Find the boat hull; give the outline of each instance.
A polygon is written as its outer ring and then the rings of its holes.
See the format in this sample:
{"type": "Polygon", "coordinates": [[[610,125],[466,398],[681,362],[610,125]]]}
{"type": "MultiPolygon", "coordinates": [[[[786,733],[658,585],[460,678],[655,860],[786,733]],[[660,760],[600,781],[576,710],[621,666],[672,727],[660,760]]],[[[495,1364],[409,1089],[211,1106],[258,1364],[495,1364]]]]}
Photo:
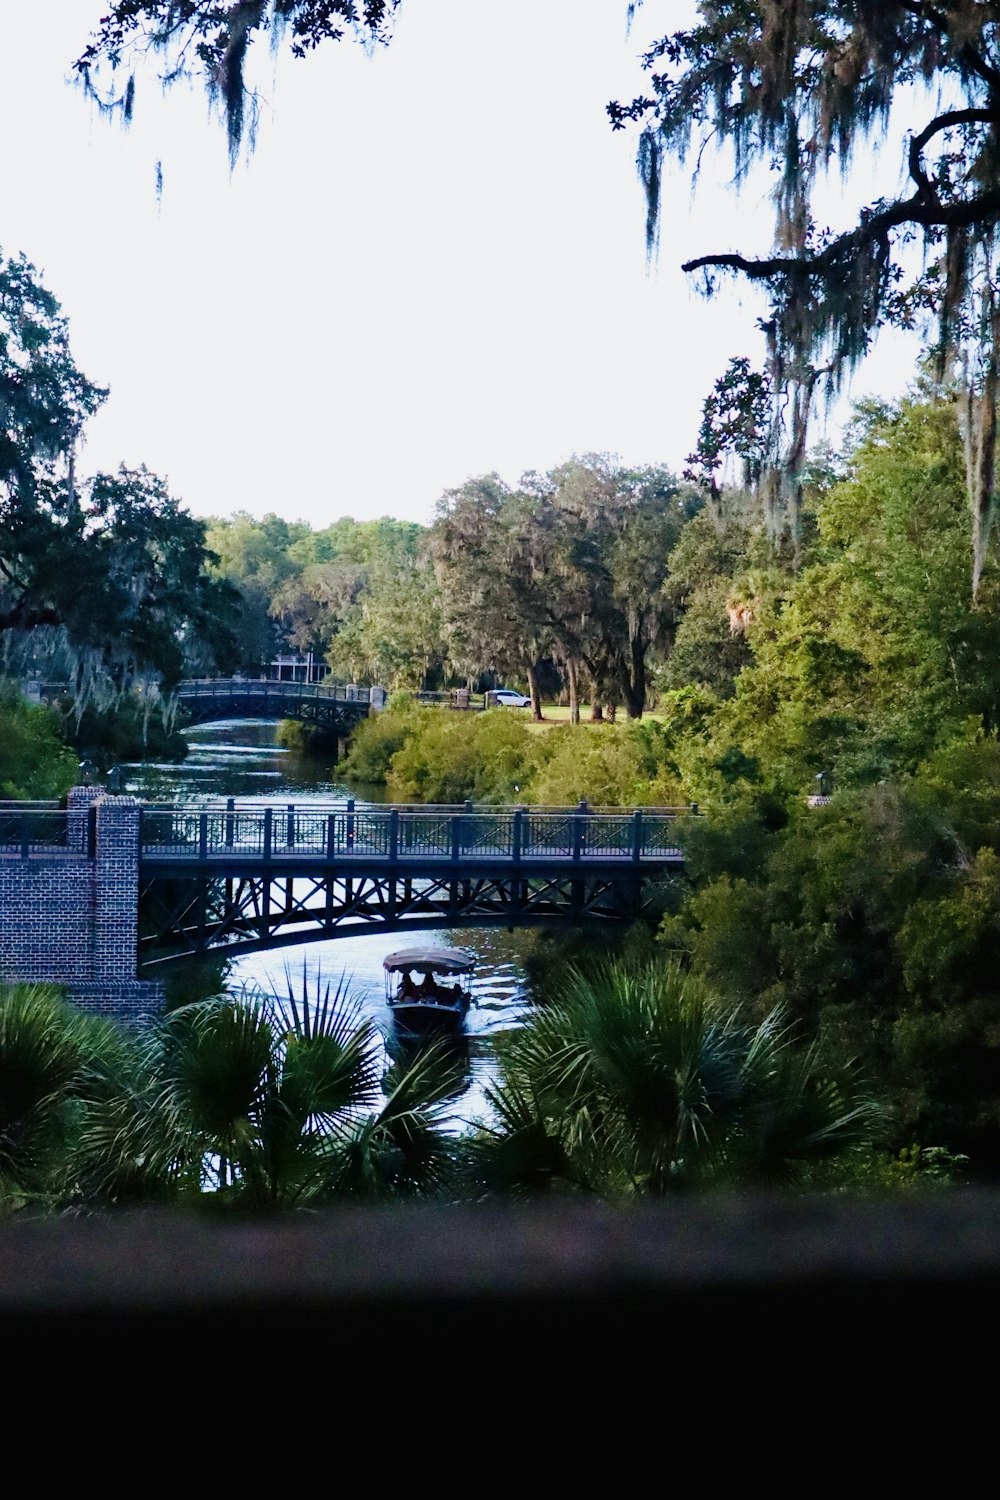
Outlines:
{"type": "Polygon", "coordinates": [[[401,1001],[390,1004],[390,1012],[397,1031],[406,1035],[419,1037],[440,1034],[453,1034],[463,1029],[469,1005],[468,1001],[446,1004],[423,1001],[401,1001]]]}

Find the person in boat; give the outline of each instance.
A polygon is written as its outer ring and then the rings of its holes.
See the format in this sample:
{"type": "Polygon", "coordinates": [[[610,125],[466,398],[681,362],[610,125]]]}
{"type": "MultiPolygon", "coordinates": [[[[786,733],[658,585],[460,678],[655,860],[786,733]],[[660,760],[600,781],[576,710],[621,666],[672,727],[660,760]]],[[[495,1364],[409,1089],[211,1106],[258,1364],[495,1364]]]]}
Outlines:
{"type": "Polygon", "coordinates": [[[408,970],[403,976],[398,993],[400,999],[409,999],[416,998],[418,994],[417,988],[413,980],[412,973],[408,970]]]}

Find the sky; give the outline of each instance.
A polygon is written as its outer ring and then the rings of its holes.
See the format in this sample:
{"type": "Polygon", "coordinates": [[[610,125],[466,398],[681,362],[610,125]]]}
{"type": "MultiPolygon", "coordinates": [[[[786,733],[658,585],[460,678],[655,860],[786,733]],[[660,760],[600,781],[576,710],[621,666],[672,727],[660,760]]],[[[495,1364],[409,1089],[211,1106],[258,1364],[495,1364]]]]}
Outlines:
{"type": "MultiPolygon", "coordinates": [[[[77,363],[112,395],[88,428],[81,471],[147,464],[197,516],[274,513],[321,527],[344,515],[431,521],[438,497],[471,476],[496,471],[512,483],[526,469],[548,470],[574,453],[612,452],[629,464],[663,463],[678,472],[695,442],[702,401],[733,354],[760,360],[759,299],[734,283],[707,304],[678,269],[682,259],[712,250],[767,250],[772,213],[762,184],[735,200],[722,165],[709,164],[693,204],[686,174],[669,178],[659,264],[647,269],[634,135],[610,130],[604,105],[642,90],[641,44],[683,22],[688,0],[647,0],[629,38],[623,0],[405,0],[393,43],[370,56],[354,43],[327,44],[302,62],[260,51],[257,68],[267,96],[253,153],[230,172],[224,133],[198,85],[161,93],[153,72],[140,77],[132,129],[106,119],[68,79],[105,0],[0,0],[0,248],[27,254],[68,315],[77,363]]],[[[899,394],[911,378],[916,347],[898,337],[886,339],[854,380],[853,394],[899,394]]],[[[835,441],[844,405],[827,432],[835,441]]]]}

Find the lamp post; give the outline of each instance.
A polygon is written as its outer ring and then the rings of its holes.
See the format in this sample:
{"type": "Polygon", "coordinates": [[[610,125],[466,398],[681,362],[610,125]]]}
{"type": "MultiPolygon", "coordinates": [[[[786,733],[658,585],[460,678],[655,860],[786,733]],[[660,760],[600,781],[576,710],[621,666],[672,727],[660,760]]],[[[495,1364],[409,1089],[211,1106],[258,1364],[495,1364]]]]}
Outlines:
{"type": "Polygon", "coordinates": [[[808,807],[819,807],[827,805],[831,799],[833,780],[832,773],[826,769],[816,774],[814,779],[816,784],[816,793],[808,797],[807,802],[808,807]]]}
{"type": "Polygon", "coordinates": [[[80,778],[79,783],[81,786],[90,787],[96,784],[99,769],[93,761],[85,758],[79,762],[78,773],[80,778]]]}
{"type": "Polygon", "coordinates": [[[123,792],[125,783],[125,773],[122,767],[114,764],[107,773],[106,786],[108,793],[112,795],[119,795],[123,792]]]}

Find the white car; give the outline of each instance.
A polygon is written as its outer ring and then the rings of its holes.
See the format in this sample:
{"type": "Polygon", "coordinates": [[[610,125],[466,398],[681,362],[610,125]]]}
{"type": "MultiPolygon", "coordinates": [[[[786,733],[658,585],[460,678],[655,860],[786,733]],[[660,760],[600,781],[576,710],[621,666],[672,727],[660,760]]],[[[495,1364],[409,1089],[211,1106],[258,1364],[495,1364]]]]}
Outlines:
{"type": "Polygon", "coordinates": [[[531,698],[515,691],[506,689],[497,689],[492,693],[497,706],[512,707],[531,707],[531,698]]]}

